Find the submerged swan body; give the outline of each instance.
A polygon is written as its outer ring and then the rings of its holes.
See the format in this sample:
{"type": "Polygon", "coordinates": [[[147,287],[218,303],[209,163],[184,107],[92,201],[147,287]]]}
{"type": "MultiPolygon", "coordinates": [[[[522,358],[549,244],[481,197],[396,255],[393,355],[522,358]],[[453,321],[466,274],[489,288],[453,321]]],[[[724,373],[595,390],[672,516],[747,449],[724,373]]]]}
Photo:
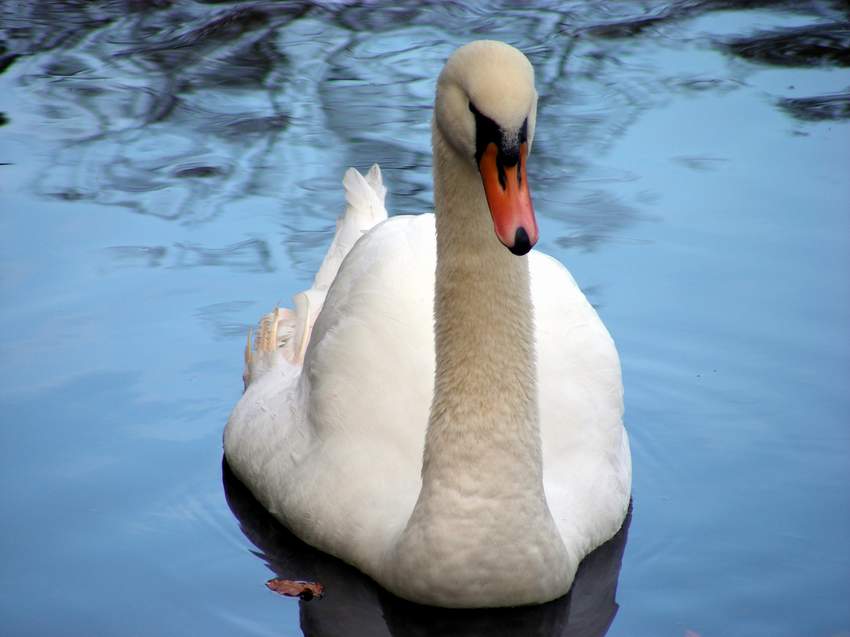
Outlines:
{"type": "Polygon", "coordinates": [[[383,184],[377,166],[365,178],[352,169],[344,177],[348,206],[312,288],[295,297],[295,310],[277,310],[264,318],[253,345],[246,350],[245,391],[225,428],[224,447],[229,466],[266,508],[305,541],[356,566],[396,595],[421,603],[451,607],[512,606],[549,601],[568,592],[581,558],[618,532],[627,511],[632,477],[628,441],[622,422],[622,388],[618,355],[606,329],[565,268],[555,260],[530,248],[538,237],[524,166],[534,135],[537,99],[531,65],[518,50],[495,41],[467,44],[452,55],[439,78],[433,124],[435,214],[386,219],[383,184]]]}

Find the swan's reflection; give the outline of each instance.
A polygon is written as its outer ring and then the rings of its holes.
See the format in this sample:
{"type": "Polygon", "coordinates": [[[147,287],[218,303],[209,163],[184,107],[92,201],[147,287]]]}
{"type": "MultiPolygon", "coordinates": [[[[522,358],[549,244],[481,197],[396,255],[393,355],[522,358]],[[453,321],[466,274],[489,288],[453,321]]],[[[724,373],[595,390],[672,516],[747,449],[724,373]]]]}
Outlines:
{"type": "Polygon", "coordinates": [[[616,589],[631,516],[631,511],[616,536],[585,558],[580,567],[571,591],[567,596],[543,605],[516,609],[450,610],[419,606],[392,596],[367,577],[348,565],[301,542],[270,515],[238,480],[223,460],[223,481],[226,499],[246,536],[259,550],[258,554],[279,577],[317,581],[325,585],[325,596],[319,601],[299,602],[301,628],[305,636],[337,637],[341,635],[405,637],[431,635],[473,637],[522,636],[597,637],[606,634],[617,612],[616,589]]]}

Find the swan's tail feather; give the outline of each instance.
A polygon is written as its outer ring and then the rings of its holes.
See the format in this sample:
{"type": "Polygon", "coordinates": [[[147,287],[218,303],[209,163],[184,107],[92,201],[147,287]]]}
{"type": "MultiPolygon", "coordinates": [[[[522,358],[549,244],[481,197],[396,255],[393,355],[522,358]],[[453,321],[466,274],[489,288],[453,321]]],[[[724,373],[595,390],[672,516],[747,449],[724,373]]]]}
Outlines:
{"type": "Polygon", "coordinates": [[[384,203],[386,189],[383,184],[380,168],[375,163],[365,177],[354,168],[348,168],[343,180],[347,203],[344,215],[337,222],[336,234],[326,255],[314,279],[313,289],[326,291],[334,279],[343,260],[359,238],[374,226],[387,218],[387,212],[384,203]]]}
{"type": "Polygon", "coordinates": [[[252,347],[250,330],[245,352],[245,367],[243,378],[246,387],[273,366],[281,357],[293,365],[302,364],[314,323],[322,308],[327,291],[335,277],[343,260],[359,238],[373,227],[388,217],[384,203],[386,192],[379,166],[375,163],[365,177],[354,168],[349,168],[343,180],[346,196],[346,208],[343,216],[337,220],[335,236],[315,277],[311,288],[293,296],[294,310],[278,308],[262,317],[255,334],[252,347]]]}
{"type": "Polygon", "coordinates": [[[245,365],[243,373],[243,380],[245,389],[254,380],[262,375],[275,364],[278,349],[291,341],[295,330],[296,322],[295,314],[289,309],[276,307],[273,311],[263,316],[260,321],[255,332],[252,345],[252,330],[249,329],[244,355],[245,365]]]}

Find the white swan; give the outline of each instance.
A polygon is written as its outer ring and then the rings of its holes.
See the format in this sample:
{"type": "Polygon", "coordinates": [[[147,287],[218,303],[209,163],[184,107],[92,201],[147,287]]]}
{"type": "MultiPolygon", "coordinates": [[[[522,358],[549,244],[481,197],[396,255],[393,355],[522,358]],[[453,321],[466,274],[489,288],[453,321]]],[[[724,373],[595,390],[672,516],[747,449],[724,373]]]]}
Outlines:
{"type": "Polygon", "coordinates": [[[358,567],[396,595],[421,603],[451,607],[494,607],[546,602],[568,592],[581,558],[617,532],[627,512],[632,477],[628,440],[622,421],[622,389],[618,355],[609,334],[565,268],[552,258],[530,250],[538,235],[524,168],[534,135],[537,98],[532,67],[520,51],[496,41],[478,41],[462,47],[451,56],[439,77],[432,129],[435,215],[386,218],[383,186],[377,165],[366,178],[350,169],[345,178],[348,206],[312,289],[295,296],[295,311],[277,310],[263,319],[253,347],[246,348],[245,392],[225,427],[224,448],[230,467],[266,508],[305,541],[358,567]]]}

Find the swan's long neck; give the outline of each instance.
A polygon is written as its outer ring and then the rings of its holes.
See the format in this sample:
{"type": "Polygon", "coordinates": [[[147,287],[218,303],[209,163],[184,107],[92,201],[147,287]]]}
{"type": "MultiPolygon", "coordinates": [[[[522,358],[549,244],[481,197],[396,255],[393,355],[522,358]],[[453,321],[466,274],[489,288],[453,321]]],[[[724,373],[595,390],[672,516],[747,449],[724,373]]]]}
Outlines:
{"type": "Polygon", "coordinates": [[[436,125],[433,131],[437,248],[435,299],[436,374],[434,395],[426,436],[421,489],[416,505],[390,559],[394,591],[403,596],[445,606],[517,605],[556,597],[566,592],[577,563],[567,555],[547,505],[542,480],[542,453],[538,419],[534,336],[528,258],[513,255],[496,239],[480,178],[472,163],[449,148],[436,125]]]}
{"type": "Polygon", "coordinates": [[[422,479],[430,487],[444,475],[465,475],[476,495],[501,499],[521,494],[542,493],[541,449],[537,413],[536,371],[532,308],[527,257],[513,256],[496,238],[480,178],[471,161],[465,161],[445,142],[438,128],[434,132],[434,174],[437,238],[437,263],[435,293],[435,331],[436,365],[435,389],[427,436],[422,479]],[[504,476],[511,475],[512,483],[505,484],[504,476]]]}

